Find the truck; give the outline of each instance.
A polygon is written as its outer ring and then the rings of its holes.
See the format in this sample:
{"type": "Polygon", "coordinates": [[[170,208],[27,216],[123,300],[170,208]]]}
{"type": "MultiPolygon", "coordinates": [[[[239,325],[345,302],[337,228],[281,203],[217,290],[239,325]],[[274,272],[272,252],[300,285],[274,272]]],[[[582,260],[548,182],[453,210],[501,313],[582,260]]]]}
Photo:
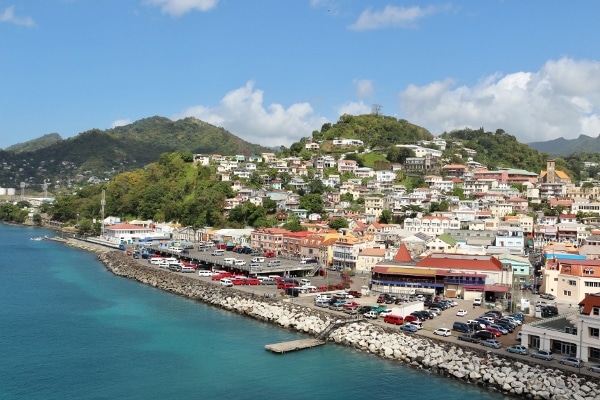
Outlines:
{"type": "Polygon", "coordinates": [[[373,310],[371,310],[367,312],[362,315],[366,318],[377,319],[379,315],[380,314],[373,310]]]}

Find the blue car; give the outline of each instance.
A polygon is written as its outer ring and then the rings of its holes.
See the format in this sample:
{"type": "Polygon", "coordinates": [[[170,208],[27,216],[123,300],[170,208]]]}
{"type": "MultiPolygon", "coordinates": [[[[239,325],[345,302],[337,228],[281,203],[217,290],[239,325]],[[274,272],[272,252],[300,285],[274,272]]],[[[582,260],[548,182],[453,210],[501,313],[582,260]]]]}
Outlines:
{"type": "Polygon", "coordinates": [[[418,331],[418,329],[415,325],[409,324],[405,324],[400,327],[400,330],[405,332],[408,333],[414,333],[418,331]]]}

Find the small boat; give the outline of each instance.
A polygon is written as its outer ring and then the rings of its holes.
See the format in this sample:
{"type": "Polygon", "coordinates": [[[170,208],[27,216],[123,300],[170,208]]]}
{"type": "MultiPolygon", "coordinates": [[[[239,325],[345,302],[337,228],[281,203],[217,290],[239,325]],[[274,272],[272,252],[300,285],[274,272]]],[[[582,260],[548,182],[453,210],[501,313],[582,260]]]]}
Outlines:
{"type": "Polygon", "coordinates": [[[44,239],[43,237],[33,237],[29,239],[35,241],[40,241],[44,239]]]}

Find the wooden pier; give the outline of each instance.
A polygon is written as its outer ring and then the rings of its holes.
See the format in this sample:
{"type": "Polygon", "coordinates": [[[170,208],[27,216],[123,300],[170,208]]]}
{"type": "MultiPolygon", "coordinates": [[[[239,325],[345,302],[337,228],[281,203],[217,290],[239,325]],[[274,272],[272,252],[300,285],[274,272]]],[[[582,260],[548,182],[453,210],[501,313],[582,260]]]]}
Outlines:
{"type": "Polygon", "coordinates": [[[314,347],[322,345],[327,342],[321,340],[315,339],[302,339],[298,340],[265,345],[265,349],[275,353],[283,354],[287,352],[296,351],[300,350],[314,347]]]}

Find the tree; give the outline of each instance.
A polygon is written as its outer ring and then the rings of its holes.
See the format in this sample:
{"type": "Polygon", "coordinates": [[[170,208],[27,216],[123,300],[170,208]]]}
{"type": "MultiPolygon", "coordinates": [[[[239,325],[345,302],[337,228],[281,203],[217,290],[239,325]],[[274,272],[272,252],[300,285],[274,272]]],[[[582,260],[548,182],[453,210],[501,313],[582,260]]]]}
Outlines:
{"type": "Polygon", "coordinates": [[[292,232],[297,232],[304,231],[307,229],[301,225],[299,218],[296,214],[290,214],[287,221],[283,226],[283,228],[288,230],[292,232]]]}
{"type": "Polygon", "coordinates": [[[340,201],[344,201],[351,202],[354,200],[354,197],[352,193],[348,192],[344,193],[345,194],[340,195],[340,201]]]}
{"type": "Polygon", "coordinates": [[[40,214],[39,213],[35,213],[32,218],[34,224],[38,226],[41,226],[42,224],[42,218],[40,214]]]}
{"type": "Polygon", "coordinates": [[[324,203],[321,195],[317,194],[311,194],[307,194],[301,197],[299,207],[305,209],[306,209],[309,214],[314,213],[321,214],[324,210],[324,203]]]}
{"type": "Polygon", "coordinates": [[[317,194],[322,194],[326,191],[326,187],[320,179],[314,179],[309,182],[308,186],[308,190],[310,193],[317,194]]]}
{"type": "Polygon", "coordinates": [[[379,218],[379,223],[385,224],[389,224],[392,220],[392,216],[391,211],[386,209],[387,210],[382,210],[382,212],[379,218]]]}
{"type": "Polygon", "coordinates": [[[329,225],[330,228],[337,230],[344,228],[348,228],[349,227],[348,222],[345,217],[339,217],[332,220],[329,225]]]}
{"type": "Polygon", "coordinates": [[[414,157],[416,156],[413,150],[409,148],[403,147],[390,146],[387,151],[386,157],[390,162],[404,164],[407,158],[414,157]]]}
{"type": "Polygon", "coordinates": [[[270,198],[266,198],[262,200],[262,205],[267,213],[268,214],[273,214],[276,212],[277,208],[277,202],[273,200],[270,198]]]}

